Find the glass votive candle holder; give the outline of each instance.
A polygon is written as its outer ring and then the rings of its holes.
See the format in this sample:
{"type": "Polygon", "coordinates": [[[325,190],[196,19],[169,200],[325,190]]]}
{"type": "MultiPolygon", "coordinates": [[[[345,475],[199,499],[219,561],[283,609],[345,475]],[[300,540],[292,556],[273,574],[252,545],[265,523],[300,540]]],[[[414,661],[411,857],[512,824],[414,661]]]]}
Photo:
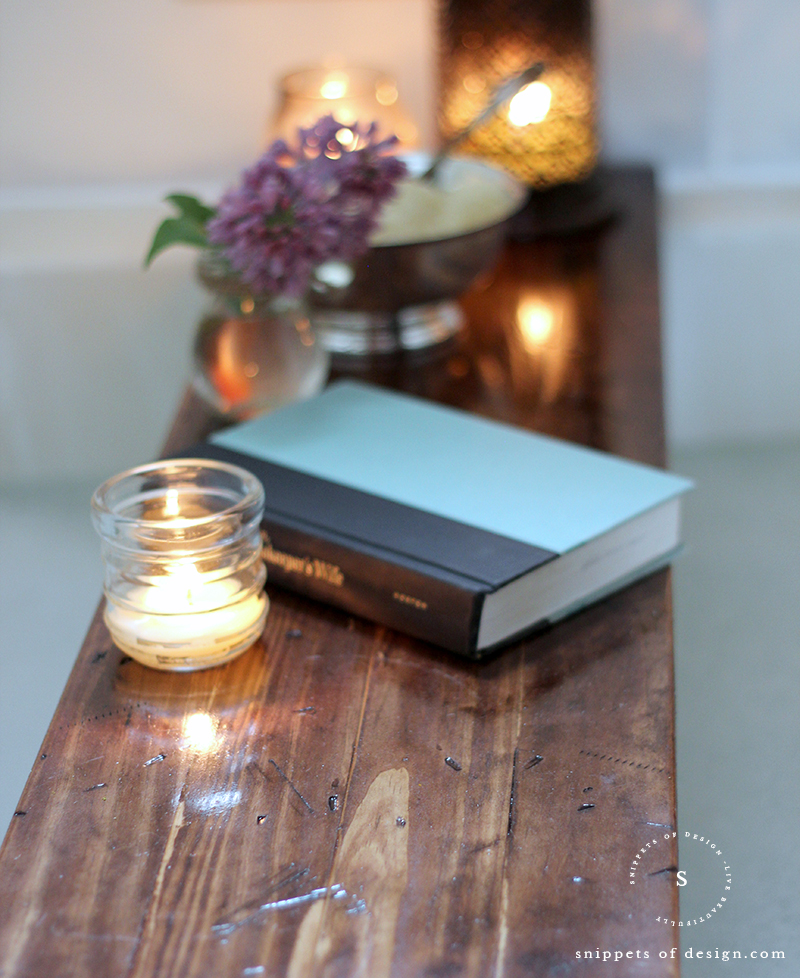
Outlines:
{"type": "Polygon", "coordinates": [[[191,671],[226,663],[248,649],[262,634],[269,603],[263,591],[267,571],[261,557],[260,523],[264,505],[264,490],[259,480],[246,470],[226,463],[196,459],[180,459],[139,466],[107,480],[92,496],[92,520],[101,538],[104,567],[105,621],[115,645],[141,663],[160,670],[191,671]]]}
{"type": "MultiPolygon", "coordinates": [[[[406,151],[417,147],[419,143],[418,128],[398,97],[397,85],[393,78],[379,70],[360,66],[336,68],[314,67],[294,71],[283,76],[279,84],[279,103],[276,115],[267,132],[268,142],[279,136],[292,142],[296,137],[298,127],[309,127],[325,116],[331,114],[346,127],[358,123],[364,126],[376,121],[380,138],[396,135],[399,141],[397,149],[406,151]]],[[[347,139],[339,138],[348,149],[358,149],[358,140],[352,135],[352,143],[347,146],[347,139]]]]}

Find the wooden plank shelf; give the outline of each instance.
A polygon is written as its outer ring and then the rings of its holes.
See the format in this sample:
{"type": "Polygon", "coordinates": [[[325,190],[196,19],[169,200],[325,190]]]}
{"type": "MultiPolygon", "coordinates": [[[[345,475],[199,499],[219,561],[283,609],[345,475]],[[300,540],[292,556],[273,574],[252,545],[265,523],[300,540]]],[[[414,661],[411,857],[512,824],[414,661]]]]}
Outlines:
{"type": "MultiPolygon", "coordinates": [[[[155,673],[127,658],[112,645],[98,609],[0,852],[0,976],[33,976],[384,976],[562,976],[586,974],[585,951],[623,951],[613,975],[677,976],[677,931],[663,920],[677,920],[676,839],[664,840],[676,824],[670,577],[663,570],[481,664],[467,662],[399,634],[273,588],[264,638],[244,656],[222,668],[186,675],[155,673]],[[638,850],[657,835],[660,869],[630,886],[628,869],[638,850]]],[[[568,238],[509,244],[496,273],[463,300],[469,326],[461,338],[435,355],[396,358],[360,371],[371,380],[658,465],[664,460],[654,187],[646,168],[619,168],[604,174],[614,218],[603,227],[568,238]],[[554,317],[550,333],[525,326],[535,303],[545,303],[554,317]]],[[[177,451],[207,431],[212,421],[190,393],[182,407],[164,451],[177,451]]]]}

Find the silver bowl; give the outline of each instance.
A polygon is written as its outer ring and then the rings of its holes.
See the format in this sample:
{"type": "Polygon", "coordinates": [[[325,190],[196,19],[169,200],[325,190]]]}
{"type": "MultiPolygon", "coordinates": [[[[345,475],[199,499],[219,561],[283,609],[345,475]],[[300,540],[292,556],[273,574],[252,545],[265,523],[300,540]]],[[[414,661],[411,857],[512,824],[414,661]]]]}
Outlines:
{"type": "MultiPolygon", "coordinates": [[[[437,237],[436,226],[415,225],[416,240],[373,245],[365,255],[346,269],[334,270],[311,296],[311,319],[324,346],[333,354],[354,356],[425,348],[442,342],[454,335],[463,326],[463,315],[455,300],[464,293],[479,275],[493,267],[504,242],[509,218],[521,208],[528,189],[505,172],[484,162],[465,158],[453,158],[444,160],[436,172],[434,185],[446,195],[461,194],[469,206],[480,205],[480,196],[491,197],[492,210],[484,219],[474,213],[466,222],[466,230],[454,228],[437,237]]],[[[412,177],[423,173],[431,158],[424,153],[405,156],[412,177]]]]}

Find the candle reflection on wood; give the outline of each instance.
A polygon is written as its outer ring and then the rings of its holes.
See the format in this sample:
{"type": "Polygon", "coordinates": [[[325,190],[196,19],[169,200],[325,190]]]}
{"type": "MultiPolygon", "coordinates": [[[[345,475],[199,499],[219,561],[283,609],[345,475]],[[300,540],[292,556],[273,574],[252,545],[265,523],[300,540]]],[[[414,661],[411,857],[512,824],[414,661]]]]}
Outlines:
{"type": "Polygon", "coordinates": [[[481,323],[480,331],[468,330],[465,340],[478,367],[482,387],[491,391],[492,404],[524,403],[537,430],[551,430],[567,440],[595,442],[592,414],[587,409],[587,391],[595,390],[598,380],[595,357],[596,321],[600,286],[596,254],[597,239],[576,235],[567,243],[555,239],[541,240],[533,244],[510,243],[493,274],[474,286],[460,301],[470,323],[481,323]]]}
{"type": "Polygon", "coordinates": [[[509,343],[510,365],[515,387],[535,386],[543,403],[549,404],[555,401],[565,388],[570,367],[570,357],[574,348],[577,313],[574,293],[564,284],[522,292],[518,301],[516,316],[517,335],[509,343]]]}

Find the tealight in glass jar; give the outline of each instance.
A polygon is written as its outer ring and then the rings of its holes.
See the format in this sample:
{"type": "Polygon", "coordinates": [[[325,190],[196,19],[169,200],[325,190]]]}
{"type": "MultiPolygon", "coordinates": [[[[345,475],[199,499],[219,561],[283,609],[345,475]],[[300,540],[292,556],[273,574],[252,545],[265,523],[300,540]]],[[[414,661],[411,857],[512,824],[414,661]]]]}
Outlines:
{"type": "MultiPolygon", "coordinates": [[[[280,81],[278,110],[268,133],[269,141],[277,137],[294,140],[298,127],[309,127],[325,116],[331,114],[346,127],[359,123],[365,126],[375,121],[381,138],[397,135],[399,151],[408,151],[419,146],[419,130],[399,98],[397,84],[393,78],[381,71],[361,66],[336,68],[314,67],[297,70],[285,75],[280,81]]],[[[357,138],[351,133],[354,142],[349,148],[356,148],[357,138]]]]}
{"type": "Polygon", "coordinates": [[[222,664],[241,654],[261,636],[269,605],[263,590],[267,571],[261,557],[260,522],[264,505],[264,490],[259,480],[242,468],[212,460],[182,459],[144,465],[119,474],[101,485],[92,496],[92,520],[101,538],[104,565],[105,621],[115,645],[141,663],[160,670],[189,671],[222,664]]]}

